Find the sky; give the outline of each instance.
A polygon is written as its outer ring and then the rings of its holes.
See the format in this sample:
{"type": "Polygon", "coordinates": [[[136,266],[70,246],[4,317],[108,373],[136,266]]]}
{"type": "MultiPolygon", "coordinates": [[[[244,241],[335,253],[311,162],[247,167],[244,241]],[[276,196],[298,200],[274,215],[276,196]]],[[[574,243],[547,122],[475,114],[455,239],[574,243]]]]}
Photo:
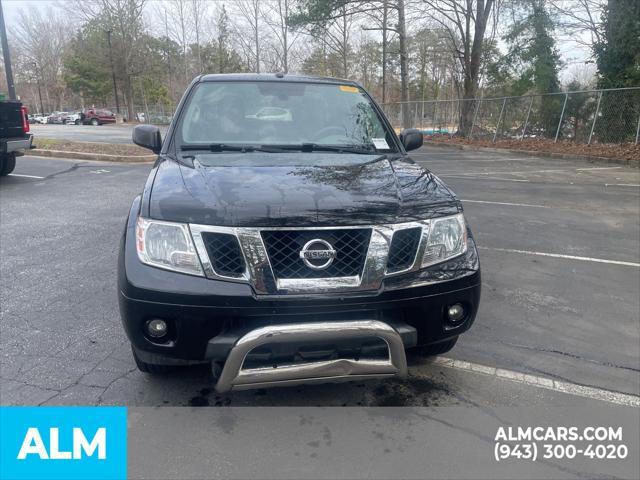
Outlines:
{"type": "MultiPolygon", "coordinates": [[[[557,40],[557,47],[565,66],[560,75],[562,83],[570,81],[575,75],[577,71],[586,68],[594,72],[594,65],[584,66],[590,56],[590,52],[586,48],[564,38],[557,40]]],[[[46,10],[49,6],[58,8],[67,0],[0,0],[3,6],[6,26],[10,29],[11,23],[17,21],[20,9],[32,9],[34,8],[46,10]]]]}

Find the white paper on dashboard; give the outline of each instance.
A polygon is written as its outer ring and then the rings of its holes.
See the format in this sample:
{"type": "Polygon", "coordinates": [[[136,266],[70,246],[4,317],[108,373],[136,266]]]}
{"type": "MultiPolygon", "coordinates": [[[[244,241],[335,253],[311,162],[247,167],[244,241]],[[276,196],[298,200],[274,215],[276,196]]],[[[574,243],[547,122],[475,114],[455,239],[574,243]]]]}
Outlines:
{"type": "Polygon", "coordinates": [[[388,150],[389,146],[385,138],[373,138],[371,139],[376,149],[381,150],[388,150]]]}

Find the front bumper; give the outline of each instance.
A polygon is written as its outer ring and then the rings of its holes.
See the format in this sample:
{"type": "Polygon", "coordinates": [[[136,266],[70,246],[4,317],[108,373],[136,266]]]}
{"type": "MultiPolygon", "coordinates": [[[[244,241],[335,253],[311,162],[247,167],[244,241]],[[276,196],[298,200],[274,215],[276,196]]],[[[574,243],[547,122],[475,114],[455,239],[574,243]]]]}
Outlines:
{"type": "Polygon", "coordinates": [[[212,348],[211,343],[225,344],[220,339],[231,339],[227,344],[235,345],[244,335],[262,328],[287,325],[307,325],[311,332],[319,324],[325,325],[343,322],[377,322],[388,326],[397,332],[404,347],[442,342],[457,336],[467,330],[473,323],[480,299],[480,265],[472,237],[466,254],[449,261],[420,271],[387,278],[378,291],[306,295],[298,294],[273,296],[256,294],[250,285],[180,274],[144,265],[138,259],[134,243],[134,236],[137,208],[134,204],[121,245],[118,270],[119,300],[122,322],[130,340],[137,352],[166,358],[168,362],[213,360],[222,363],[229,358],[231,348],[212,348]],[[164,319],[169,325],[168,340],[160,343],[147,336],[144,325],[153,318],[164,319]],[[456,303],[462,304],[466,312],[464,319],[453,326],[446,318],[446,307],[456,303]]]}

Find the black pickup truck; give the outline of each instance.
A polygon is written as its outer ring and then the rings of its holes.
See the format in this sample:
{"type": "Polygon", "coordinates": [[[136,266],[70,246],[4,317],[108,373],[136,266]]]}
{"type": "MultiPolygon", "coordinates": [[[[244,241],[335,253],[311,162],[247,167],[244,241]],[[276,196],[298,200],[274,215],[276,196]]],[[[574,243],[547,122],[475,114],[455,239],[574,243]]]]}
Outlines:
{"type": "Polygon", "coordinates": [[[5,176],[10,174],[14,170],[16,163],[16,157],[24,154],[25,150],[31,149],[32,140],[28,120],[27,109],[20,102],[14,101],[0,101],[0,176],[5,176]]]}
{"type": "Polygon", "coordinates": [[[159,154],[142,192],[132,203],[121,244],[118,270],[120,312],[139,370],[155,374],[192,363],[211,362],[216,391],[407,375],[406,348],[429,356],[447,352],[473,323],[480,300],[480,268],[477,250],[458,198],[438,177],[413,161],[407,152],[423,145],[422,132],[409,128],[397,135],[380,108],[359,84],[344,80],[286,75],[246,75],[205,75],[197,78],[186,92],[162,143],[159,128],[143,124],[134,129],[132,141],[159,154]]]}

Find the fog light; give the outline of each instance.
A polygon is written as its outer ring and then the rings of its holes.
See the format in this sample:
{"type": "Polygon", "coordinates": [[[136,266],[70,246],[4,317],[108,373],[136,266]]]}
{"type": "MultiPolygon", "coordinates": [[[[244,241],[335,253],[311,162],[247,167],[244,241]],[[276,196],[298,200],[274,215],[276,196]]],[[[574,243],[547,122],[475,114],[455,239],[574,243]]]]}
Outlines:
{"type": "Polygon", "coordinates": [[[153,319],[147,323],[147,331],[150,336],[156,338],[160,338],[166,335],[168,328],[167,324],[164,320],[158,319],[153,319]]]}
{"type": "Polygon", "coordinates": [[[462,305],[458,303],[448,307],[447,312],[448,320],[454,323],[461,321],[465,315],[465,311],[462,305]]]}

